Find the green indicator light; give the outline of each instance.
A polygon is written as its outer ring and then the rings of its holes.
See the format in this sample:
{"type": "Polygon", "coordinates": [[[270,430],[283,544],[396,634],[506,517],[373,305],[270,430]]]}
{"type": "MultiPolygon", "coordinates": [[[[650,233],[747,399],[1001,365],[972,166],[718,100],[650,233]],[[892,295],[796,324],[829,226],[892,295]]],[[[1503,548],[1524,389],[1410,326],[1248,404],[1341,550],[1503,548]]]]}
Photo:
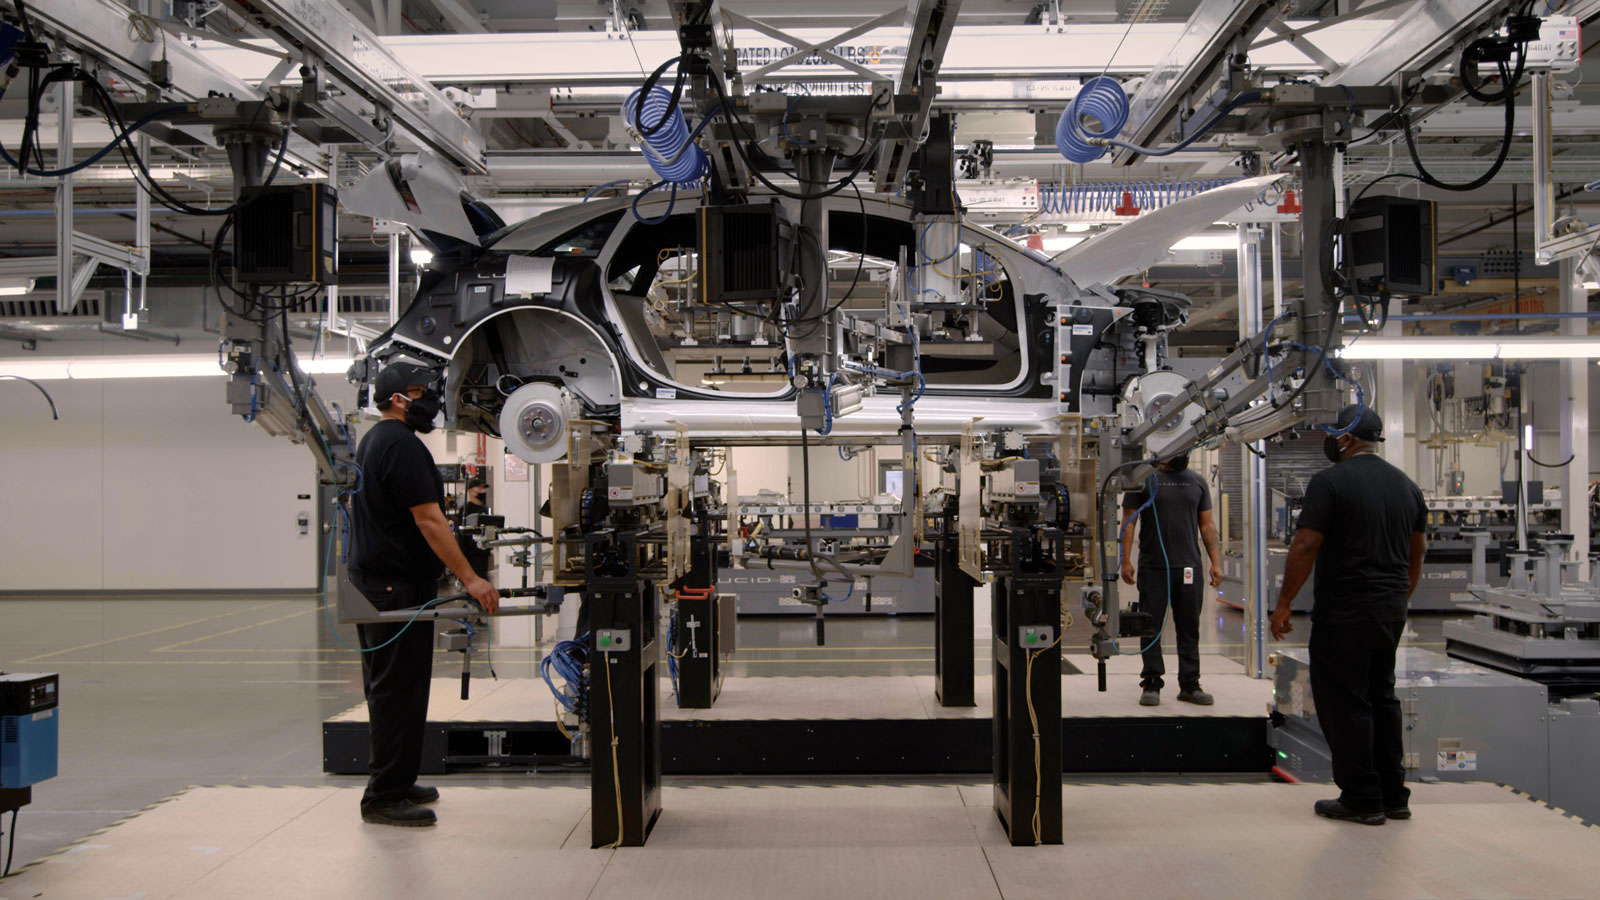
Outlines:
{"type": "Polygon", "coordinates": [[[1287,753],[1282,751],[1278,751],[1278,756],[1285,759],[1288,757],[1287,753]]]}

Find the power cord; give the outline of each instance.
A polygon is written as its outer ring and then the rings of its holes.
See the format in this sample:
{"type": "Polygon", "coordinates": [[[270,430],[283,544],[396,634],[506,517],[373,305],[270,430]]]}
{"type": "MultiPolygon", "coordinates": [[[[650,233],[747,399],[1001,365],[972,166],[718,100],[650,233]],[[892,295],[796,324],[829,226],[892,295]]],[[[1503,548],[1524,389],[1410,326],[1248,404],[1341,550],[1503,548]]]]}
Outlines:
{"type": "MultiPolygon", "coordinates": [[[[613,675],[609,662],[605,662],[605,677],[607,692],[611,763],[614,796],[616,801],[616,823],[617,831],[615,841],[603,849],[614,849],[620,847],[624,837],[623,808],[620,784],[620,772],[618,758],[618,748],[620,740],[616,732],[616,721],[612,688],[613,675]]],[[[601,659],[606,660],[607,656],[602,654],[601,659]]]]}
{"type": "Polygon", "coordinates": [[[52,415],[52,420],[59,420],[59,416],[56,405],[53,399],[46,389],[40,384],[32,379],[17,375],[11,374],[0,374],[0,379],[12,379],[22,381],[32,385],[43,395],[49,405],[52,415]]]}
{"type": "Polygon", "coordinates": [[[0,872],[0,878],[9,877],[14,860],[15,852],[15,845],[17,830],[17,817],[20,810],[12,810],[11,828],[9,842],[9,848],[6,854],[6,859],[4,868],[0,872]]]}

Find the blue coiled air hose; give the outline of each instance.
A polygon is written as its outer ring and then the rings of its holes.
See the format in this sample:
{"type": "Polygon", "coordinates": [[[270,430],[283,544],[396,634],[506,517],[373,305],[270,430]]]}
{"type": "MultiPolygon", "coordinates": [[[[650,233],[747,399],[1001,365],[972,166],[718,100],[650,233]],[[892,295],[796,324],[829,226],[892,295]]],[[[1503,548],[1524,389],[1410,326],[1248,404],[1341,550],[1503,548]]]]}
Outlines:
{"type": "Polygon", "coordinates": [[[695,182],[707,175],[708,163],[704,150],[695,144],[681,109],[673,106],[670,92],[656,85],[640,105],[641,89],[637,89],[628,96],[624,104],[625,121],[637,128],[645,148],[645,157],[651,167],[663,181],[678,184],[695,182]],[[647,136],[643,133],[660,125],[664,116],[667,122],[647,136]]]}
{"type": "Polygon", "coordinates": [[[1129,112],[1128,98],[1120,83],[1110,76],[1098,76],[1084,82],[1078,93],[1064,111],[1058,121],[1055,133],[1057,148],[1065,158],[1072,162],[1087,163],[1098,159],[1107,152],[1107,147],[1089,144],[1091,138],[1114,138],[1125,125],[1129,112]],[[1091,130],[1085,123],[1086,117],[1098,121],[1099,130],[1091,130]]]}

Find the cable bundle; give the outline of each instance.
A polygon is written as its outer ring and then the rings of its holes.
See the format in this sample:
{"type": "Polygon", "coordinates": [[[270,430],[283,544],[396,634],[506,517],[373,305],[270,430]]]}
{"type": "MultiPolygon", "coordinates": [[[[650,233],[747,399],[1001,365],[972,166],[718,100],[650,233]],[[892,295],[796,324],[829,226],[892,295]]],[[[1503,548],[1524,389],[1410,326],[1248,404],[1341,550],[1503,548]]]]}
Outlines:
{"type": "Polygon", "coordinates": [[[581,719],[587,717],[588,681],[583,671],[588,658],[588,633],[574,640],[561,641],[540,661],[540,673],[556,699],[567,711],[577,713],[581,719]],[[557,688],[551,677],[552,668],[567,682],[565,690],[557,688]]]}

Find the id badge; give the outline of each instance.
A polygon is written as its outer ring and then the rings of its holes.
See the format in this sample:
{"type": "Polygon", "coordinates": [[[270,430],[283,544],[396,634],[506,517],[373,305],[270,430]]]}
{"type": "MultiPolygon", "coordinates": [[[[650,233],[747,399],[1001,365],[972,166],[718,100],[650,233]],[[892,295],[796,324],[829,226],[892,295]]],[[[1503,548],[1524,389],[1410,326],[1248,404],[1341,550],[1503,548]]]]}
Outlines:
{"type": "Polygon", "coordinates": [[[1185,567],[1183,570],[1183,583],[1186,585],[1194,585],[1195,571],[1193,567],[1185,567]]]}

